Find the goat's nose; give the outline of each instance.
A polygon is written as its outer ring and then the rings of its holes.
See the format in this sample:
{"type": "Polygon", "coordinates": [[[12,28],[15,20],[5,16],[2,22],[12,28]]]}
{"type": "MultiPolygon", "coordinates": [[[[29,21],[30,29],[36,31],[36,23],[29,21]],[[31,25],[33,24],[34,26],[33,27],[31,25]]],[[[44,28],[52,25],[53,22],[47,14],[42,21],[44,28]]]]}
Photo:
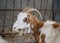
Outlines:
{"type": "Polygon", "coordinates": [[[17,29],[20,31],[22,29],[17,29]]]}

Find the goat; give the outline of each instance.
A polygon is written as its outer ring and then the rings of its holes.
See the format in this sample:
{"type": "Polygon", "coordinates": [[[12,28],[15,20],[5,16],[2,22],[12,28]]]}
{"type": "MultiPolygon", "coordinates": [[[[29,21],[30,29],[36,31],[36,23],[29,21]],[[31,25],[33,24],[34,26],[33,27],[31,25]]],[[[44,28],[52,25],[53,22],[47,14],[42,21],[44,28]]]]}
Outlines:
{"type": "MultiPolygon", "coordinates": [[[[31,8],[24,8],[26,9],[22,9],[24,10],[18,14],[17,19],[13,26],[12,32],[15,33],[20,33],[20,35],[22,35],[20,31],[24,29],[28,29],[28,32],[26,33],[33,33],[34,38],[35,36],[36,43],[38,43],[38,39],[39,33],[40,35],[39,28],[41,28],[43,26],[43,22],[38,20],[36,17],[31,14],[32,11],[36,11],[40,16],[42,20],[42,17],[40,13],[37,9],[31,8]]],[[[25,32],[26,32],[26,31],[25,30],[25,32]]],[[[23,33],[23,32],[22,31],[22,33],[23,33]]]]}

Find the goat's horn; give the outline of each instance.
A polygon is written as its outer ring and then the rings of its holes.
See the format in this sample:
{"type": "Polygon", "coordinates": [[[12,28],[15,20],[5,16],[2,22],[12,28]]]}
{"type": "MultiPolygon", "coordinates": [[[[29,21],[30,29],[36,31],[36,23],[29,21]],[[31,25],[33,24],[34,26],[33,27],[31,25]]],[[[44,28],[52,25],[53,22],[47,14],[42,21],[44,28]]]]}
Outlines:
{"type": "Polygon", "coordinates": [[[28,12],[29,14],[29,12],[36,11],[38,13],[39,13],[40,16],[43,21],[43,18],[41,14],[37,9],[31,8],[26,8],[22,11],[28,12]]]}

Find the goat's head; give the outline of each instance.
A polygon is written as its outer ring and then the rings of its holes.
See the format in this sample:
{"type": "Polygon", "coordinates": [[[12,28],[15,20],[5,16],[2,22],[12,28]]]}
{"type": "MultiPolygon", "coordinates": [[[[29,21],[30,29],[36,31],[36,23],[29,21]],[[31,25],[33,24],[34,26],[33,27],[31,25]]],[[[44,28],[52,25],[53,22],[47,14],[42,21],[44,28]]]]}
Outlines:
{"type": "MultiPolygon", "coordinates": [[[[33,25],[30,25],[34,22],[32,21],[37,21],[40,22],[36,19],[35,18],[35,17],[29,12],[34,11],[38,12],[41,17],[42,20],[42,17],[40,13],[37,9],[29,8],[25,8],[23,11],[18,14],[16,22],[14,23],[12,31],[17,32],[18,32],[22,29],[28,29],[33,28],[33,25]]],[[[30,30],[28,30],[28,33],[30,33],[30,30]]]]}

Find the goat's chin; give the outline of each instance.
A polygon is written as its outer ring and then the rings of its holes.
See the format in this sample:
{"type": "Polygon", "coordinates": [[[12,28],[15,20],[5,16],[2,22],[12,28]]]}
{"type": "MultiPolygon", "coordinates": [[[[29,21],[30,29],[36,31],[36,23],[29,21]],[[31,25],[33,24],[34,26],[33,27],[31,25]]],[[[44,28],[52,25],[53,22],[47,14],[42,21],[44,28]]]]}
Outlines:
{"type": "Polygon", "coordinates": [[[22,33],[20,32],[13,32],[12,35],[15,36],[22,36],[22,33]]]}

